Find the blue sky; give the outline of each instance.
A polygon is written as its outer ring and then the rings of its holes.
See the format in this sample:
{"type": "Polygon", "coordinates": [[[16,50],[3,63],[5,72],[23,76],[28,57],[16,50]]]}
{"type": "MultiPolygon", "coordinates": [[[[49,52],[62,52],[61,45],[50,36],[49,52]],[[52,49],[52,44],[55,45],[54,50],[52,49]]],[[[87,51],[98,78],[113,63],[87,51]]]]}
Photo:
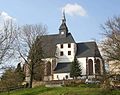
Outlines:
{"type": "Polygon", "coordinates": [[[4,13],[5,14],[1,16],[7,16],[5,17],[16,19],[16,22],[21,25],[28,24],[37,24],[41,23],[47,25],[49,34],[55,34],[60,32],[58,30],[61,23],[62,13],[61,9],[65,9],[66,13],[67,25],[69,29],[69,30],[73,35],[73,36],[77,42],[86,41],[92,40],[95,39],[98,41],[102,39],[103,38],[101,34],[102,30],[100,26],[102,24],[104,24],[107,19],[112,17],[115,16],[120,16],[120,0],[0,0],[0,13],[4,13]]]}

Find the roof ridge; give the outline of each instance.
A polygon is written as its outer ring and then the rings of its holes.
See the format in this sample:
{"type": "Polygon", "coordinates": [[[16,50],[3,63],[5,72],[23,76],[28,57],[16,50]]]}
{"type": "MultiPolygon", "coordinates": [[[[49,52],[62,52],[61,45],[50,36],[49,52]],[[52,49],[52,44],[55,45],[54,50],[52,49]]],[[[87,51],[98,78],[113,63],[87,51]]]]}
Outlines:
{"type": "Polygon", "coordinates": [[[85,41],[81,42],[77,42],[76,44],[83,43],[96,43],[96,41],[85,41]]]}

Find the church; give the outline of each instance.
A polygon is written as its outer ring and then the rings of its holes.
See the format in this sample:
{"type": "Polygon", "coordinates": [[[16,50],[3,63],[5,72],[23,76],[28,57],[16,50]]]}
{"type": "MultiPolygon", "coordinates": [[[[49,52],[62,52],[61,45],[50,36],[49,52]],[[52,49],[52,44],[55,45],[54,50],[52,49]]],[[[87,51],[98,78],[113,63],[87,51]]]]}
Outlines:
{"type": "Polygon", "coordinates": [[[100,53],[97,45],[95,41],[87,42],[75,42],[75,41],[72,35],[68,30],[66,23],[65,13],[63,13],[62,22],[59,28],[59,33],[57,34],[49,35],[45,35],[41,37],[42,44],[43,46],[42,48],[46,58],[42,59],[45,63],[44,78],[45,81],[52,80],[59,80],[68,79],[72,79],[70,76],[70,70],[71,62],[73,62],[75,57],[76,57],[81,67],[82,71],[82,77],[79,77],[84,79],[89,78],[97,78],[104,74],[104,62],[100,53]]]}
{"type": "Polygon", "coordinates": [[[104,71],[104,63],[102,57],[100,53],[97,45],[96,42],[93,41],[89,42],[75,42],[75,41],[72,35],[68,30],[66,23],[65,13],[63,13],[62,23],[61,24],[59,28],[59,32],[58,34],[50,35],[46,35],[42,37],[42,40],[44,44],[43,50],[46,56],[45,57],[43,60],[44,60],[46,65],[45,66],[45,75],[44,79],[47,80],[62,80],[67,78],[68,79],[72,79],[70,76],[70,69],[71,63],[74,59],[76,57],[78,61],[81,66],[82,72],[82,77],[80,78],[95,78],[100,76],[103,75],[104,71]]]}

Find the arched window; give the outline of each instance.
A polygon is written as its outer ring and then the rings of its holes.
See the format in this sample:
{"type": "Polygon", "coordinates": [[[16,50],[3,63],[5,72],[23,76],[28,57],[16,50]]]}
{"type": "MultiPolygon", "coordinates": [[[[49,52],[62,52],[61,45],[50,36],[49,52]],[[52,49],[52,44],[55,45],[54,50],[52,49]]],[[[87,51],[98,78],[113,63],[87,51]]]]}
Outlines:
{"type": "Polygon", "coordinates": [[[89,71],[88,69],[89,73],[87,74],[92,75],[93,75],[93,63],[92,59],[89,59],[88,62],[88,67],[89,71]]]}
{"type": "Polygon", "coordinates": [[[100,74],[100,60],[98,59],[96,60],[95,69],[95,74],[100,74]]]}
{"type": "Polygon", "coordinates": [[[47,62],[46,66],[47,76],[51,75],[51,62],[47,62]]]}

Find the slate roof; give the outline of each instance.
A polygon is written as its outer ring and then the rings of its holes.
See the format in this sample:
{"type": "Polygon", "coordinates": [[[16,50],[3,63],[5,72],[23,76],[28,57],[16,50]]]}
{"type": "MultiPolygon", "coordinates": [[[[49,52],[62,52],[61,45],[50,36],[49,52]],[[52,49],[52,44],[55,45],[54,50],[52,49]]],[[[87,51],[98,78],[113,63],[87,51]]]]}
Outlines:
{"type": "Polygon", "coordinates": [[[84,57],[101,57],[101,55],[98,49],[96,42],[85,42],[81,43],[77,43],[77,50],[76,54],[77,58],[84,57]]]}
{"type": "Polygon", "coordinates": [[[42,48],[45,56],[43,57],[48,58],[55,57],[56,50],[56,46],[57,44],[68,43],[75,43],[75,42],[71,34],[72,33],[68,33],[66,37],[61,37],[61,35],[60,34],[48,35],[43,36],[39,39],[42,41],[42,48]]]}
{"type": "Polygon", "coordinates": [[[69,73],[70,71],[70,69],[71,63],[69,62],[65,63],[58,63],[55,69],[54,68],[54,73],[69,73]]]}

